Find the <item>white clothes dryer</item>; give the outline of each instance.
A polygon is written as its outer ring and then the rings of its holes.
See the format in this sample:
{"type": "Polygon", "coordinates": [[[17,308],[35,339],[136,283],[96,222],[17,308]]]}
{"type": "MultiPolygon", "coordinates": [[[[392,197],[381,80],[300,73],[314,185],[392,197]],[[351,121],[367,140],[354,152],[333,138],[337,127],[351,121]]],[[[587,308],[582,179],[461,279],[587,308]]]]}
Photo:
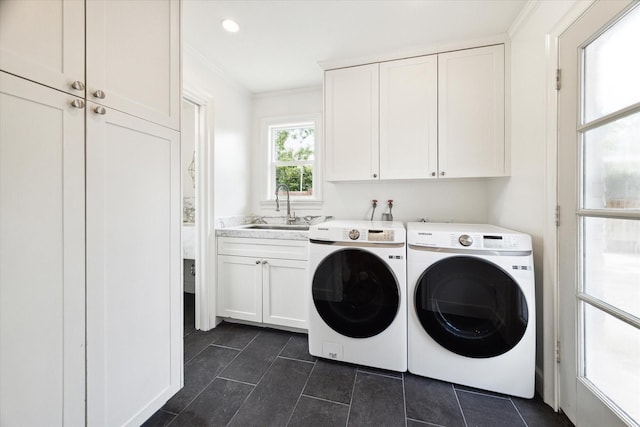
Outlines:
{"type": "Polygon", "coordinates": [[[411,223],[407,223],[408,336],[408,370],[414,374],[501,393],[528,398],[533,397],[535,384],[535,288],[531,239],[529,235],[487,224],[411,223]]]}
{"type": "Polygon", "coordinates": [[[309,352],[319,357],[401,372],[407,369],[406,320],[406,230],[401,222],[342,221],[336,220],[312,226],[309,231],[310,246],[309,263],[311,294],[308,328],[309,352]]]}

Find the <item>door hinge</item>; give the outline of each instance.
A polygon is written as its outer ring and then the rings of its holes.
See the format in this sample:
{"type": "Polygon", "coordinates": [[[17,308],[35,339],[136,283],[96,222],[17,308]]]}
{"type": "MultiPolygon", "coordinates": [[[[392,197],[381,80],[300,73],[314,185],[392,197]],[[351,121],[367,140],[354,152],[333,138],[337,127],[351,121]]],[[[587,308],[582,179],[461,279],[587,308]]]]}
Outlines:
{"type": "Polygon", "coordinates": [[[558,227],[560,224],[560,207],[561,206],[557,205],[555,211],[555,225],[558,227]]]}
{"type": "Polygon", "coordinates": [[[562,70],[558,69],[556,71],[556,89],[558,92],[561,88],[561,71],[562,70]]]}
{"type": "Polygon", "coordinates": [[[556,341],[555,352],[555,357],[556,363],[560,363],[560,341],[556,341]]]}

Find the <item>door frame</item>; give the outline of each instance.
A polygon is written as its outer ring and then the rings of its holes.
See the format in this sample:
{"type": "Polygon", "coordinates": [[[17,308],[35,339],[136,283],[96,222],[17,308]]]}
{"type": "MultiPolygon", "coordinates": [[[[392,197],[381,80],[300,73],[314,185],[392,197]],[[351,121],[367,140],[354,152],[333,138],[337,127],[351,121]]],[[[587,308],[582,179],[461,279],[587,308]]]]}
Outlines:
{"type": "Polygon", "coordinates": [[[195,283],[196,294],[195,299],[195,329],[207,331],[216,325],[216,302],[214,289],[215,265],[213,254],[215,247],[215,233],[213,220],[214,182],[214,176],[211,172],[214,164],[213,135],[211,129],[214,117],[213,106],[213,97],[209,94],[184,82],[182,90],[182,98],[198,106],[199,129],[196,144],[196,193],[195,216],[196,220],[195,283]]]}
{"type": "Polygon", "coordinates": [[[558,364],[559,350],[559,280],[558,235],[557,222],[559,214],[557,207],[559,203],[558,196],[558,92],[556,88],[556,80],[559,63],[559,37],[565,31],[588,9],[592,6],[595,0],[583,1],[576,0],[567,13],[562,17],[545,37],[547,63],[546,70],[547,89],[546,146],[545,173],[545,197],[543,243],[543,283],[551,285],[545,287],[552,291],[543,293],[543,324],[551,326],[543,328],[543,346],[544,350],[542,395],[543,400],[555,410],[559,410],[559,368],[558,364]]]}

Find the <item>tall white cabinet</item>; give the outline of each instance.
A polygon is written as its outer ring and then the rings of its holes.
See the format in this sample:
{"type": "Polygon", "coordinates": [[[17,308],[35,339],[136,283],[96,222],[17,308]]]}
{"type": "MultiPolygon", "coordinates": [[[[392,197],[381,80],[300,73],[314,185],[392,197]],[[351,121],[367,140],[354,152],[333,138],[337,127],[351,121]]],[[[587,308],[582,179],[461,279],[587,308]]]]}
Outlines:
{"type": "Polygon", "coordinates": [[[0,381],[0,425],[5,426],[28,426],[83,425],[85,417],[85,287],[84,246],[85,242],[84,203],[84,110],[70,105],[79,98],[5,73],[0,71],[0,381]]]}
{"type": "Polygon", "coordinates": [[[507,175],[508,171],[505,155],[505,81],[504,44],[488,46],[325,71],[325,112],[326,176],[329,181],[345,181],[490,177],[507,175]]]}
{"type": "Polygon", "coordinates": [[[180,389],[182,380],[182,300],[181,296],[179,118],[180,99],[179,26],[179,0],[152,0],[141,2],[118,2],[107,0],[0,1],[0,116],[1,150],[0,193],[2,205],[0,220],[1,279],[0,284],[0,409],[2,426],[44,425],[138,426],[180,389]]]}

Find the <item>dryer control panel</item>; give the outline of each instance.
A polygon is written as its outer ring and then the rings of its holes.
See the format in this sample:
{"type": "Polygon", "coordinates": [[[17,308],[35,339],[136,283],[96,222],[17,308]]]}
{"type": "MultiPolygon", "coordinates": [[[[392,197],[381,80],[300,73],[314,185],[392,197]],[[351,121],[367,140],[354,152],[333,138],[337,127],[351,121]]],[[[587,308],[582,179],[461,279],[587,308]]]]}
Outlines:
{"type": "Polygon", "coordinates": [[[426,223],[408,223],[407,241],[409,245],[458,250],[484,250],[517,252],[533,250],[530,236],[526,234],[485,224],[458,224],[426,223]]]}

